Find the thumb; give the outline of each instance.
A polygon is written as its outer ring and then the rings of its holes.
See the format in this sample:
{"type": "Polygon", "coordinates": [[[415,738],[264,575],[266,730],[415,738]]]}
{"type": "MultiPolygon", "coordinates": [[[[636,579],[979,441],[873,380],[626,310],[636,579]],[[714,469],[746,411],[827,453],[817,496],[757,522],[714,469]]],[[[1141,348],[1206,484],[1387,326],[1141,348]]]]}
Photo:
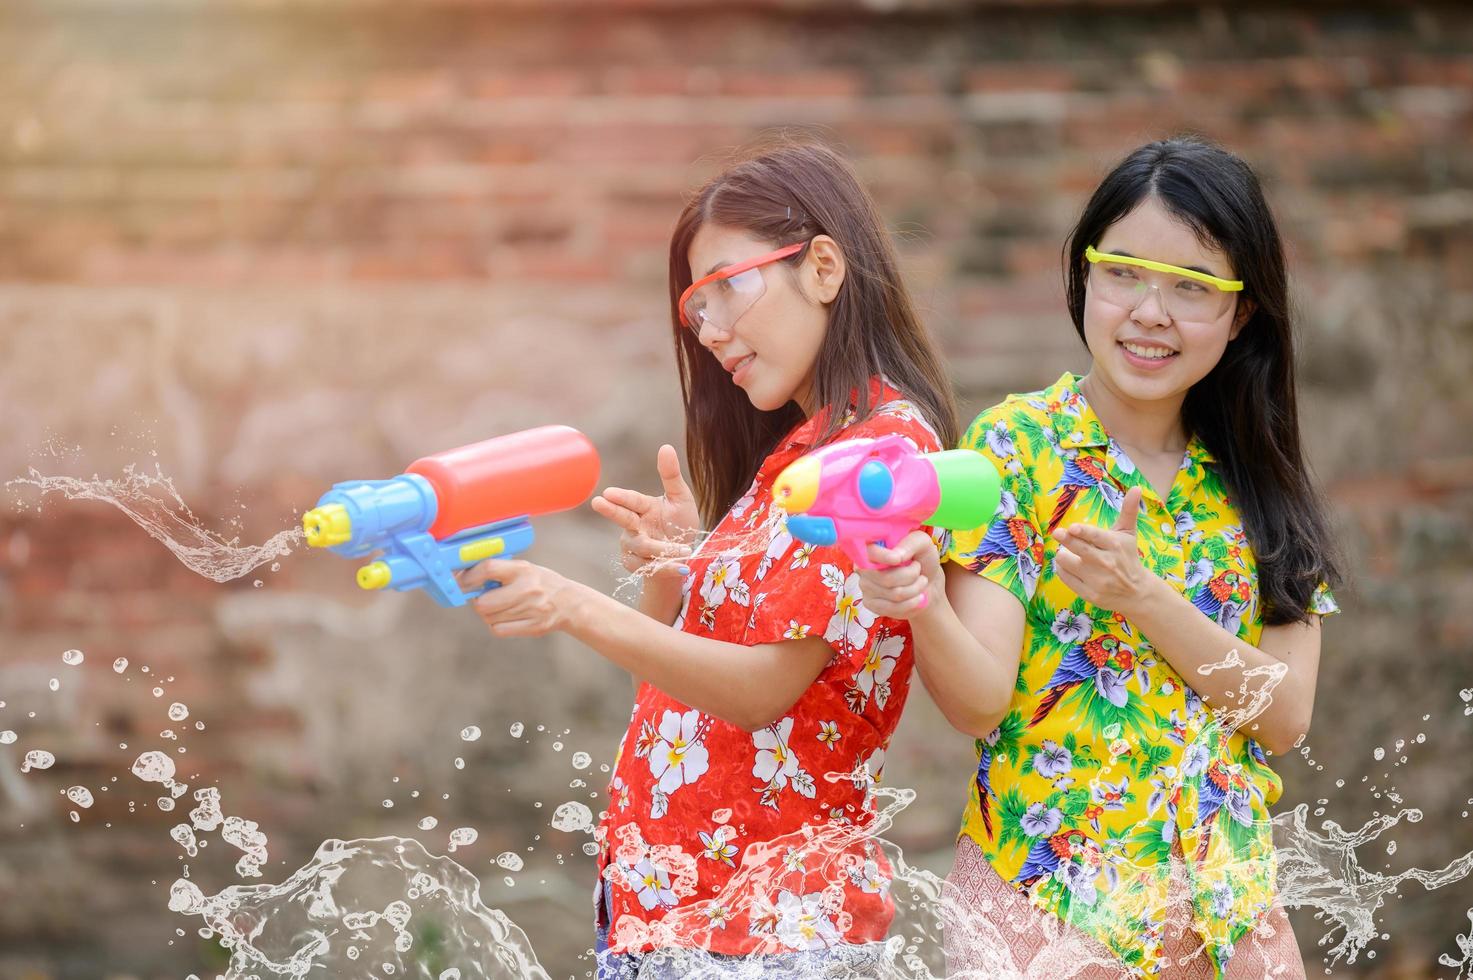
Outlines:
{"type": "Polygon", "coordinates": [[[1142,496],[1142,489],[1138,486],[1130,488],[1123,499],[1119,515],[1113,526],[1113,530],[1134,535],[1137,529],[1139,507],[1142,496]]]}
{"type": "Polygon", "coordinates": [[[661,480],[664,493],[668,498],[685,499],[690,498],[692,494],[682,475],[679,458],[673,446],[666,444],[661,446],[657,456],[657,467],[661,480]]]}

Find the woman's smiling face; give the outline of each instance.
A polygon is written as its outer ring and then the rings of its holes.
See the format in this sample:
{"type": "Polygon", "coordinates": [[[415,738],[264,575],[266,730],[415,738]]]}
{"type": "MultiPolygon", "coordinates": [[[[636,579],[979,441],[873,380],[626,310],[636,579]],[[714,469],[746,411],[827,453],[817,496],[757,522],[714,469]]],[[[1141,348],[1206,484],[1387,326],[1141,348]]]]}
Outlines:
{"type": "MultiPolygon", "coordinates": [[[[1087,288],[1084,312],[1085,339],[1094,361],[1092,371],[1122,397],[1143,403],[1181,397],[1216,366],[1229,342],[1236,337],[1246,318],[1246,304],[1235,293],[1217,317],[1200,323],[1173,319],[1158,291],[1149,289],[1134,310],[1106,301],[1093,287],[1087,288]]],[[[1199,240],[1193,229],[1169,213],[1153,194],[1109,227],[1096,246],[1100,252],[1131,256],[1203,271],[1226,280],[1236,275],[1224,252],[1199,240]]],[[[1105,271],[1093,267],[1090,283],[1105,271]]]]}

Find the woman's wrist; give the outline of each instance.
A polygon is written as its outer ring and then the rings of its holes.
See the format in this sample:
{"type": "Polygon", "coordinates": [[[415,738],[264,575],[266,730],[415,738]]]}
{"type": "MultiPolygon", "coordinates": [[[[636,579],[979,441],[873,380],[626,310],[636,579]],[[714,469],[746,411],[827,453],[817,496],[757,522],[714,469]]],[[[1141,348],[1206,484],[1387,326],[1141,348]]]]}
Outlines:
{"type": "Polygon", "coordinates": [[[1179,595],[1174,588],[1162,578],[1148,572],[1130,600],[1116,611],[1142,628],[1151,621],[1179,595]]]}

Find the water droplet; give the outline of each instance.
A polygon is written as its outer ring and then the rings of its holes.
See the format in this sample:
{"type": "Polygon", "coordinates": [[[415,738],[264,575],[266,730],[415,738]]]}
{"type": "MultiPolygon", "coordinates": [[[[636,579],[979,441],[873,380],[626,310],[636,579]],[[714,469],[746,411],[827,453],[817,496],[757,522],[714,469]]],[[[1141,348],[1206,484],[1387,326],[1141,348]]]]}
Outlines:
{"type": "Polygon", "coordinates": [[[253,587],[258,589],[264,587],[264,583],[261,579],[257,579],[253,581],[253,587]]]}
{"type": "Polygon", "coordinates": [[[71,666],[75,666],[81,664],[84,659],[84,655],[82,651],[75,649],[65,651],[62,655],[62,659],[65,664],[71,666]]]}
{"type": "Polygon", "coordinates": [[[68,788],[65,792],[69,800],[76,805],[83,808],[89,808],[93,805],[94,799],[90,791],[85,787],[80,785],[76,785],[68,788]]]}
{"type": "Polygon", "coordinates": [[[496,863],[502,868],[513,872],[522,870],[523,866],[523,861],[521,857],[512,851],[505,851],[496,858],[496,863]]]}
{"type": "Polygon", "coordinates": [[[438,822],[436,818],[432,816],[426,816],[418,822],[419,829],[428,831],[433,829],[437,826],[438,822]]]}
{"type": "Polygon", "coordinates": [[[524,725],[520,722],[515,722],[510,726],[509,731],[510,735],[514,738],[520,738],[524,731],[524,725]]]}
{"type": "Polygon", "coordinates": [[[564,746],[561,741],[553,741],[552,746],[553,750],[559,752],[563,750],[564,746]]]}
{"type": "Polygon", "coordinates": [[[12,744],[17,741],[18,735],[12,730],[4,730],[0,732],[0,744],[12,744]]]}
{"type": "Polygon", "coordinates": [[[128,658],[120,657],[113,662],[113,670],[117,673],[122,674],[127,668],[129,663],[127,659],[128,658]]]}
{"type": "Polygon", "coordinates": [[[31,750],[26,754],[21,767],[21,772],[25,773],[34,769],[39,770],[47,769],[54,765],[55,759],[53,754],[44,750],[31,750]]]}
{"type": "Polygon", "coordinates": [[[1378,762],[1384,759],[1386,753],[1383,747],[1377,747],[1373,752],[1373,756],[1378,762]]]}
{"type": "Polygon", "coordinates": [[[591,810],[584,804],[574,801],[569,801],[558,806],[551,821],[553,829],[569,833],[592,830],[593,823],[591,810]]]}
{"type": "Polygon", "coordinates": [[[382,806],[387,809],[393,807],[393,801],[389,799],[384,799],[382,802],[382,806]]]}
{"type": "Polygon", "coordinates": [[[164,689],[161,687],[155,687],[152,691],[153,696],[157,698],[162,697],[164,693],[164,689]]]}
{"type": "Polygon", "coordinates": [[[454,852],[458,847],[467,846],[475,842],[479,833],[472,827],[460,827],[452,830],[448,839],[448,851],[454,852]]]}
{"type": "Polygon", "coordinates": [[[571,762],[574,768],[580,770],[586,769],[592,764],[591,756],[585,752],[580,751],[574,753],[571,758],[571,762]]]}
{"type": "Polygon", "coordinates": [[[478,726],[471,725],[466,727],[461,730],[460,735],[461,739],[468,742],[475,741],[481,737],[481,731],[478,726]]]}
{"type": "Polygon", "coordinates": [[[582,851],[588,856],[596,856],[598,853],[598,843],[589,840],[582,845],[582,851]]]}
{"type": "Polygon", "coordinates": [[[185,720],[189,714],[187,706],[179,702],[174,702],[169,707],[167,712],[170,719],[177,722],[185,720]]]}
{"type": "Polygon", "coordinates": [[[460,769],[464,769],[465,765],[464,759],[460,757],[456,757],[453,761],[455,768],[460,769]]]}
{"type": "Polygon", "coordinates": [[[273,572],[279,571],[280,567],[280,562],[273,562],[270,567],[270,570],[273,572]]]}
{"type": "Polygon", "coordinates": [[[158,751],[149,751],[141,754],[133,764],[131,770],[134,774],[144,781],[161,783],[172,779],[175,773],[175,764],[167,755],[158,751]]]}
{"type": "Polygon", "coordinates": [[[60,687],[59,679],[55,678],[51,678],[48,682],[48,686],[52,692],[58,691],[60,687]]]}

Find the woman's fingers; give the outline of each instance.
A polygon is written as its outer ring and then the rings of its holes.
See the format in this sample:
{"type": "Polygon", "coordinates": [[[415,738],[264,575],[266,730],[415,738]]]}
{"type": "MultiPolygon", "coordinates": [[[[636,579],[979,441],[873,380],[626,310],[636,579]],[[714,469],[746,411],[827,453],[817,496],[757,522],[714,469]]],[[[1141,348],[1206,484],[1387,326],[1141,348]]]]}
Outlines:
{"type": "MultiPolygon", "coordinates": [[[[638,531],[642,513],[607,496],[615,492],[616,488],[611,488],[600,495],[594,497],[591,502],[592,509],[598,514],[628,531],[638,531]]],[[[622,491],[627,494],[633,491],[622,491]]]]}
{"type": "MultiPolygon", "coordinates": [[[[891,590],[910,585],[921,576],[921,565],[917,562],[912,561],[897,567],[887,567],[865,570],[861,573],[861,582],[868,587],[877,587],[884,590],[891,590]]],[[[874,550],[879,550],[872,546],[872,557],[874,550]]]]}

